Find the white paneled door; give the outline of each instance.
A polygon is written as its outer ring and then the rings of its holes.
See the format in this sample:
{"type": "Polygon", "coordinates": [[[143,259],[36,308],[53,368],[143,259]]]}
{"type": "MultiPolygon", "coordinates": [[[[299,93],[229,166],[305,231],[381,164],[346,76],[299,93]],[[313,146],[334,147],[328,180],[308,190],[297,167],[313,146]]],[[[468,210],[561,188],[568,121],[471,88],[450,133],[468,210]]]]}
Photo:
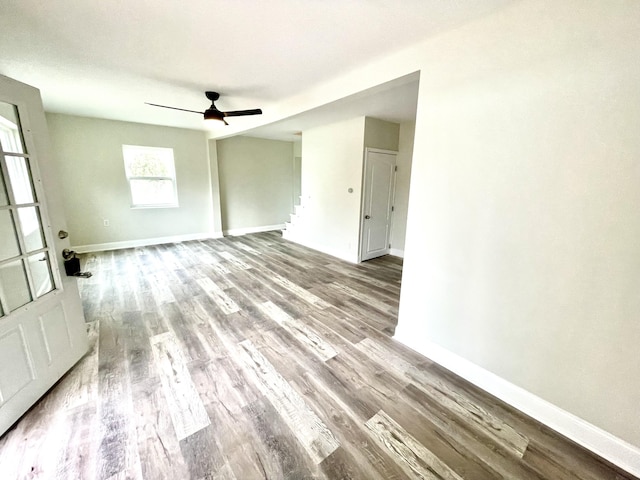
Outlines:
{"type": "Polygon", "coordinates": [[[361,235],[360,258],[363,261],[390,253],[390,239],[395,183],[396,152],[373,149],[367,149],[365,153],[364,179],[363,186],[363,205],[361,217],[361,235]]]}
{"type": "Polygon", "coordinates": [[[69,247],[68,240],[58,238],[58,232],[66,229],[61,200],[52,166],[45,118],[38,89],[0,75],[0,436],[70,368],[76,363],[87,350],[87,339],[83,314],[75,277],[66,277],[60,270],[63,261],[61,251],[69,247]]]}

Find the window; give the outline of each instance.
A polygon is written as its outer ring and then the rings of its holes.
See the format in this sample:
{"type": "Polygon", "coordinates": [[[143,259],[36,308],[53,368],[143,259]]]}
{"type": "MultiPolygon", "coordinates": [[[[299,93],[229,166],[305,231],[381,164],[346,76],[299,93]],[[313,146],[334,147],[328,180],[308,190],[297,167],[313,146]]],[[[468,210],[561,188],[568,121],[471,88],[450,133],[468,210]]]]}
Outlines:
{"type": "Polygon", "coordinates": [[[169,148],[148,147],[142,146],[123,145],[123,155],[126,175],[129,183],[133,208],[177,207],[178,205],[173,149],[169,148]]]}

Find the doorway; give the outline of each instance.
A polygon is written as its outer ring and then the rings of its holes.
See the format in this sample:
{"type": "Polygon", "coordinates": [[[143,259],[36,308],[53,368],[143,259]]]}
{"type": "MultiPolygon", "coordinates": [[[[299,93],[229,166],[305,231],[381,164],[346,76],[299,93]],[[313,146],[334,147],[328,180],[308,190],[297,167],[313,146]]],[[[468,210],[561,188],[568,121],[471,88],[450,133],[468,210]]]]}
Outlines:
{"type": "Polygon", "coordinates": [[[363,188],[363,198],[361,216],[360,261],[364,261],[384,255],[389,254],[391,248],[390,241],[394,198],[395,192],[395,176],[397,152],[379,149],[367,148],[365,154],[363,188]]]}

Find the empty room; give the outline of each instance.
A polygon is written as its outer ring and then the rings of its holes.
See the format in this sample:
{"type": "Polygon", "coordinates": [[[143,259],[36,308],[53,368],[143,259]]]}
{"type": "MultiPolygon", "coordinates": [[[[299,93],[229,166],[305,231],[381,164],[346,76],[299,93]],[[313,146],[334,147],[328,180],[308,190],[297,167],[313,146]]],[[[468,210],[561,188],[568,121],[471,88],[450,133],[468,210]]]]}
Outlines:
{"type": "Polygon", "coordinates": [[[91,1],[3,1],[0,10],[0,479],[585,479],[640,479],[640,241],[640,2],[633,0],[333,1],[91,1]]]}

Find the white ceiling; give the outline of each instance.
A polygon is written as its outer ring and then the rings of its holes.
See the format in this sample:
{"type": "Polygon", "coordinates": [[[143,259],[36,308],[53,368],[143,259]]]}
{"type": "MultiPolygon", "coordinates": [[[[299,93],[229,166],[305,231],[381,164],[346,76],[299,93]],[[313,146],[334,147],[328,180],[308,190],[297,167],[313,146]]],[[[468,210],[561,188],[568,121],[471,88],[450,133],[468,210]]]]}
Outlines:
{"type": "Polygon", "coordinates": [[[311,128],[360,116],[367,116],[398,123],[409,120],[415,119],[417,103],[419,80],[419,74],[415,73],[341,99],[278,121],[249,130],[244,134],[265,138],[290,141],[300,140],[299,133],[311,128]]]}
{"type": "MultiPolygon", "coordinates": [[[[261,108],[265,111],[360,66],[431,36],[502,8],[515,0],[193,0],[186,2],[175,0],[0,0],[0,73],[40,88],[46,111],[189,128],[206,129],[205,123],[199,115],[147,106],[144,101],[201,111],[208,107],[204,90],[218,90],[222,95],[216,105],[222,110],[261,108]]],[[[364,114],[398,122],[416,115],[417,76],[344,100],[254,131],[250,134],[274,138],[291,138],[292,133],[334,118],[364,114]]],[[[249,118],[232,118],[234,125],[249,122],[249,118]]]]}

